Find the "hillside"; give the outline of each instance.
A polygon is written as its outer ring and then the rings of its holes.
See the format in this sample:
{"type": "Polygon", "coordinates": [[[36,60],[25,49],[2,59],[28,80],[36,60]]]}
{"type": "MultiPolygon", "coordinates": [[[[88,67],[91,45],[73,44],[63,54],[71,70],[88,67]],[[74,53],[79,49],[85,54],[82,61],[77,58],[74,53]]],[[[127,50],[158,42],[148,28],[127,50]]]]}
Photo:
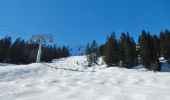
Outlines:
{"type": "Polygon", "coordinates": [[[170,74],[168,71],[167,67],[170,67],[170,66],[165,64],[164,68],[163,68],[162,72],[150,72],[144,71],[146,70],[142,68],[130,69],[120,68],[116,67],[108,68],[104,65],[100,65],[90,68],[86,67],[86,57],[74,56],[76,57],[62,58],[64,59],[55,60],[51,63],[43,63],[35,64],[35,63],[27,65],[18,65],[0,64],[0,100],[169,100],[170,96],[170,74]]]}

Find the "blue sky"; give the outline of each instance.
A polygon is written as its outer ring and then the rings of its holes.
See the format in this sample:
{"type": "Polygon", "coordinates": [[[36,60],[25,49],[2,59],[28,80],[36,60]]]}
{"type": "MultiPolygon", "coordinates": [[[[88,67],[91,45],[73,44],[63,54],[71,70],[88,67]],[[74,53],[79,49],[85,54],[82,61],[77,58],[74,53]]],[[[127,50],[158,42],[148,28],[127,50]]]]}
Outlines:
{"type": "Polygon", "coordinates": [[[60,45],[64,44],[69,45],[74,48],[86,43],[95,39],[99,43],[104,43],[106,39],[106,36],[113,32],[116,32],[116,35],[119,36],[121,32],[129,32],[131,36],[133,36],[137,41],[138,36],[141,32],[142,29],[148,30],[152,33],[157,34],[162,30],[166,29],[170,29],[170,0],[0,0],[0,35],[3,36],[7,34],[16,37],[22,37],[29,40],[31,34],[35,34],[46,33],[52,34],[56,43],[60,45]]]}

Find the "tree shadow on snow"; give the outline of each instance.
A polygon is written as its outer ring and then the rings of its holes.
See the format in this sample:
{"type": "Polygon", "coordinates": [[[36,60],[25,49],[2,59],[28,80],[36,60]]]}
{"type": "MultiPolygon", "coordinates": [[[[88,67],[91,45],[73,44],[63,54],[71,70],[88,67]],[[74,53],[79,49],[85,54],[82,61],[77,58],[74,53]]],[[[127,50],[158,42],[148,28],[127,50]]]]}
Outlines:
{"type": "Polygon", "coordinates": [[[75,69],[67,68],[58,68],[57,66],[53,66],[45,63],[42,63],[45,65],[56,70],[65,70],[78,72],[85,72],[82,70],[75,69]]]}

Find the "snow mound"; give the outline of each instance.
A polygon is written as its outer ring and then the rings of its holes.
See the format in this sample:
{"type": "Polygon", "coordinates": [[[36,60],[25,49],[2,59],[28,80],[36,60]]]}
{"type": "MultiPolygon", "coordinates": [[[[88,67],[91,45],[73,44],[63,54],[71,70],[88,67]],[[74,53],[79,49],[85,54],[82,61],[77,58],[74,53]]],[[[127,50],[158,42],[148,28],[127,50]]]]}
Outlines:
{"type": "MultiPolygon", "coordinates": [[[[135,69],[128,69],[115,67],[107,69],[105,65],[97,65],[91,68],[87,67],[86,57],[75,56],[73,57],[66,58],[55,60],[51,63],[45,63],[25,65],[10,65],[6,64],[5,66],[0,66],[0,100],[169,100],[170,96],[170,72],[147,72],[143,70],[135,69]]],[[[169,66],[169,65],[163,67],[169,66]]]]}

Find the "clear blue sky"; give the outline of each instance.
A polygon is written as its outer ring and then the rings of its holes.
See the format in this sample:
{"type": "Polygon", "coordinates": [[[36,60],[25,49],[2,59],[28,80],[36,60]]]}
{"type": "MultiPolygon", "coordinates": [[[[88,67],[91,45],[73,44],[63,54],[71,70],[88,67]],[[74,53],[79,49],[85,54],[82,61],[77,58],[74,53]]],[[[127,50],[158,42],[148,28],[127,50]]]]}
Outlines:
{"type": "Polygon", "coordinates": [[[121,32],[129,32],[131,36],[133,36],[137,41],[138,36],[141,32],[142,29],[148,30],[155,34],[157,34],[162,30],[166,29],[170,29],[170,0],[0,0],[0,32],[2,37],[3,33],[11,35],[15,37],[19,36],[28,39],[31,34],[48,33],[53,34],[55,42],[60,45],[64,44],[69,45],[74,48],[79,45],[86,44],[88,41],[97,40],[98,43],[104,43],[108,34],[112,33],[112,31],[116,32],[116,35],[119,36],[121,32]]]}

